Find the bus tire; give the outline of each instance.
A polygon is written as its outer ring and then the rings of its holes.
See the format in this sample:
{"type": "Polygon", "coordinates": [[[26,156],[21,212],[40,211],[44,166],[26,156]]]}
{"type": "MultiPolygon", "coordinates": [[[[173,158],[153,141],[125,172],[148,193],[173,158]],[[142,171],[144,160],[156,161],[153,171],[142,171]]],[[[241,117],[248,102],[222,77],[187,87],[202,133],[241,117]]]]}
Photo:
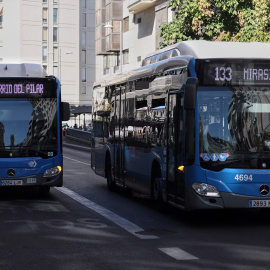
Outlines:
{"type": "Polygon", "coordinates": [[[163,187],[161,175],[161,171],[159,167],[160,166],[153,166],[152,173],[152,189],[151,194],[152,199],[154,202],[156,207],[159,211],[164,212],[166,211],[166,204],[163,200],[162,191],[163,193],[163,187]]]}
{"type": "Polygon", "coordinates": [[[107,158],[106,165],[106,175],[107,183],[107,187],[109,191],[115,191],[116,187],[112,177],[111,162],[110,158],[107,158]]]}

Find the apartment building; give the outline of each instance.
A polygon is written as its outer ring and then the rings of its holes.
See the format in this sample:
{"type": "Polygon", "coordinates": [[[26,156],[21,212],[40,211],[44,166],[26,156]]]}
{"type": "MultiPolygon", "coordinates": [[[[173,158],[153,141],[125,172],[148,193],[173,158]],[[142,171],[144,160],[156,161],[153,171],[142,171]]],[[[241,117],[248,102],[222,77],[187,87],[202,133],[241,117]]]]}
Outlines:
{"type": "Polygon", "coordinates": [[[174,15],[172,11],[167,8],[170,0],[96,0],[96,56],[96,81],[102,80],[119,72],[128,70],[140,67],[142,59],[148,54],[156,50],[159,46],[160,38],[158,34],[160,30],[159,27],[161,23],[171,21],[174,15]]]}
{"type": "Polygon", "coordinates": [[[62,99],[74,106],[78,106],[91,105],[92,93],[92,89],[95,78],[95,0],[0,0],[0,63],[9,62],[23,62],[38,63],[43,65],[49,75],[55,75],[60,79],[62,86],[62,99]]]}

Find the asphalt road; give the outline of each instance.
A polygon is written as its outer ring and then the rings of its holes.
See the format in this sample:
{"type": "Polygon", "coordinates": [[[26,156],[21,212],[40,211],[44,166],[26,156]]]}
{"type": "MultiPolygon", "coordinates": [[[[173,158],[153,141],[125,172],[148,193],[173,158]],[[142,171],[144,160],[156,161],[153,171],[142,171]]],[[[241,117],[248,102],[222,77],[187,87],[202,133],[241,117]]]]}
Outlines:
{"type": "Polygon", "coordinates": [[[108,192],[106,185],[106,180],[95,175],[90,167],[90,152],[69,147],[64,147],[64,187],[52,189],[49,195],[41,197],[36,189],[23,190],[19,189],[0,189],[0,269],[9,269],[38,270],[48,269],[52,270],[117,269],[133,270],[190,269],[250,269],[254,270],[269,269],[270,261],[269,233],[270,223],[270,213],[251,210],[235,210],[185,213],[177,209],[169,208],[167,213],[158,212],[148,198],[135,193],[131,194],[123,191],[115,192],[108,192]]]}

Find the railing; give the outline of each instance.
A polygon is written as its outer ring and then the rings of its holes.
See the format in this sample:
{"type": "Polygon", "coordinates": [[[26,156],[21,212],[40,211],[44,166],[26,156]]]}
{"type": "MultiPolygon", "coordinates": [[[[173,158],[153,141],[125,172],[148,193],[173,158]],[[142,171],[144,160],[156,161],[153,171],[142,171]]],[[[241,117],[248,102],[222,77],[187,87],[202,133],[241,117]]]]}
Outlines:
{"type": "Polygon", "coordinates": [[[91,144],[91,132],[87,131],[85,131],[78,129],[68,128],[66,132],[66,136],[71,139],[73,138],[74,139],[79,141],[84,142],[88,144],[91,144]]]}

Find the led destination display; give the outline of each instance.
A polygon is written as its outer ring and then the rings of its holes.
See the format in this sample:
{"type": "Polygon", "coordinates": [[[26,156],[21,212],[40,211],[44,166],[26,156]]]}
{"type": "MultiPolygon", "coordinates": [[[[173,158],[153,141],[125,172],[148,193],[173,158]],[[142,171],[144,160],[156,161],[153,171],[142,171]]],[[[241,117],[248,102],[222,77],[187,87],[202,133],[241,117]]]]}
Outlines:
{"type": "Polygon", "coordinates": [[[56,97],[56,83],[54,79],[50,78],[33,78],[29,79],[7,78],[1,78],[0,81],[0,97],[56,97]]]}
{"type": "Polygon", "coordinates": [[[25,86],[22,84],[0,84],[0,94],[15,94],[13,95],[19,94],[17,95],[24,94],[43,94],[44,84],[35,84],[31,83],[33,84],[26,84],[25,86]]]}
{"type": "Polygon", "coordinates": [[[234,60],[232,59],[228,61],[227,59],[225,60],[218,59],[216,60],[206,60],[208,61],[199,60],[198,76],[201,84],[206,85],[260,85],[269,84],[270,78],[270,61],[260,60],[234,60]]]}

